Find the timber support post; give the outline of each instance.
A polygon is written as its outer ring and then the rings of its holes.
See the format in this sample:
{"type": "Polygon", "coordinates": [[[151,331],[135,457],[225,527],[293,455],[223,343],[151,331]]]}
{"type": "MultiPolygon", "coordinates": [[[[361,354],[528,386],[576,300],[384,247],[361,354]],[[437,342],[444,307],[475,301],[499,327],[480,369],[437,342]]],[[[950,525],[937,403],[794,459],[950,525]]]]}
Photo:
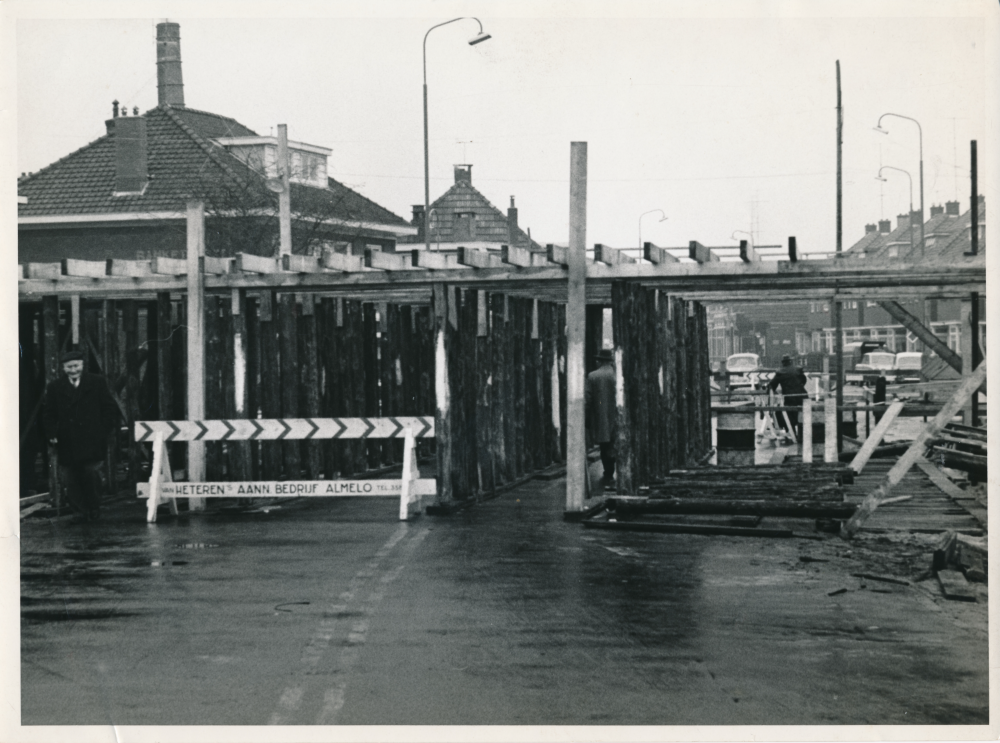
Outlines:
{"type": "MultiPolygon", "coordinates": [[[[205,416],[205,377],[204,348],[205,339],[204,290],[202,259],[204,248],[204,203],[193,199],[187,205],[187,352],[187,420],[202,420],[205,416]]],[[[205,445],[203,441],[191,441],[188,445],[187,479],[192,482],[205,481],[205,445]]],[[[205,500],[201,498],[192,498],[188,501],[190,510],[205,510],[205,500]]]]}
{"type": "Polygon", "coordinates": [[[586,479],[587,459],[586,455],[584,395],[585,389],[585,331],[586,305],[585,290],[586,268],[585,260],[587,176],[587,142],[572,142],[570,157],[570,199],[568,265],[568,289],[566,311],[567,345],[566,364],[567,393],[566,491],[566,513],[578,513],[582,511],[587,488],[586,479]]]}

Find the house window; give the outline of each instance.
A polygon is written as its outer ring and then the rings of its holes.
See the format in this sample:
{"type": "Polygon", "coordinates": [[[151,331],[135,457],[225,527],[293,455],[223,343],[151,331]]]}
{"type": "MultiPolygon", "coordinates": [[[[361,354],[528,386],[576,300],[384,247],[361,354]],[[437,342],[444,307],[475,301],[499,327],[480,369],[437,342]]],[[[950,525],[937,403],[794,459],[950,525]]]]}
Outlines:
{"type": "Polygon", "coordinates": [[[823,304],[823,310],[821,310],[825,313],[827,313],[830,311],[829,306],[829,304],[823,304]]]}
{"type": "Polygon", "coordinates": [[[834,353],[834,330],[826,330],[824,334],[825,334],[825,338],[826,352],[830,354],[834,353]]]}
{"type": "Polygon", "coordinates": [[[906,352],[915,352],[921,350],[918,346],[918,340],[916,336],[911,332],[906,332],[906,352]]]}
{"type": "Polygon", "coordinates": [[[866,306],[869,307],[875,307],[879,304],[875,301],[874,301],[868,300],[870,301],[866,301],[866,306]]]}
{"type": "Polygon", "coordinates": [[[879,330],[876,328],[870,328],[870,339],[873,341],[879,341],[879,330]]]}
{"type": "Polygon", "coordinates": [[[469,241],[474,240],[476,236],[475,223],[475,212],[459,212],[455,214],[455,241],[469,241]]]}
{"type": "Polygon", "coordinates": [[[959,325],[955,324],[948,325],[948,347],[955,352],[960,352],[961,332],[959,325]]]}
{"type": "Polygon", "coordinates": [[[897,246],[891,246],[888,250],[888,257],[893,258],[899,257],[898,256],[899,251],[897,246]]]}
{"type": "Polygon", "coordinates": [[[807,340],[808,338],[807,334],[803,331],[796,331],[796,353],[803,355],[808,353],[810,349],[809,349],[807,340]]]}
{"type": "Polygon", "coordinates": [[[820,331],[813,331],[811,340],[812,352],[818,353],[822,351],[822,337],[820,331]]]}

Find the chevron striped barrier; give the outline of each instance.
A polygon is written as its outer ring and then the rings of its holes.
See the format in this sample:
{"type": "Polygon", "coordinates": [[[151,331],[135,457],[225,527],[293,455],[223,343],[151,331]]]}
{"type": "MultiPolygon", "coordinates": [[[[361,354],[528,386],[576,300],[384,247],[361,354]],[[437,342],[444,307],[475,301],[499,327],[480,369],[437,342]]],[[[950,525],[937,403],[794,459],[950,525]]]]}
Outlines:
{"type": "Polygon", "coordinates": [[[434,437],[434,417],[386,417],[379,418],[240,419],[191,421],[136,421],[134,432],[136,442],[151,442],[153,446],[153,463],[149,483],[137,483],[137,497],[147,499],[147,522],[155,523],[159,504],[168,503],[173,513],[178,513],[176,498],[241,497],[396,497],[400,499],[399,518],[404,521],[420,510],[422,497],[436,495],[437,484],[434,478],[421,479],[416,459],[415,439],[434,437]],[[362,439],[367,438],[404,438],[403,472],[400,480],[255,481],[247,482],[173,482],[166,443],[172,441],[299,440],[342,439],[362,439]]]}
{"type": "Polygon", "coordinates": [[[434,438],[434,417],[420,417],[342,418],[243,419],[188,421],[136,421],[134,433],[136,442],[151,442],[157,433],[162,433],[165,441],[294,440],[389,438],[404,438],[408,429],[412,430],[414,438],[434,438]]]}

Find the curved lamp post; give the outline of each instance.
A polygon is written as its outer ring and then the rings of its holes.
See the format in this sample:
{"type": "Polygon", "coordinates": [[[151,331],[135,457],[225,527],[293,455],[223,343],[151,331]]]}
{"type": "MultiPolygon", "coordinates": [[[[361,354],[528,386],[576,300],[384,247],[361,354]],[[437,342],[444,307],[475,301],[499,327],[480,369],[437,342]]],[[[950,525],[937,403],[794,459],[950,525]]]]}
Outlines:
{"type": "Polygon", "coordinates": [[[659,212],[662,216],[657,222],[662,222],[667,220],[667,217],[662,209],[654,209],[640,214],[638,221],[639,245],[640,252],[644,246],[642,239],[642,218],[648,215],[659,212]]]}
{"type": "Polygon", "coordinates": [[[879,117],[878,125],[873,129],[879,133],[888,134],[881,126],[882,119],[888,116],[904,119],[912,122],[916,124],[918,128],[919,156],[919,178],[920,214],[919,238],[921,250],[921,258],[924,254],[924,198],[923,175],[922,136],[922,128],[919,121],[911,117],[894,113],[886,113],[879,117]]]}
{"type": "Polygon", "coordinates": [[[882,166],[879,171],[878,175],[876,179],[884,182],[888,180],[882,177],[882,171],[888,169],[897,171],[905,174],[908,178],[910,186],[910,200],[909,204],[910,214],[910,222],[909,229],[911,252],[912,253],[914,245],[913,236],[913,227],[912,223],[913,213],[913,188],[912,177],[908,171],[892,166],[882,166]]]}
{"type": "Polygon", "coordinates": [[[484,33],[481,22],[476,17],[458,17],[432,26],[425,34],[423,42],[423,113],[424,135],[424,174],[425,186],[424,219],[425,249],[429,251],[430,245],[428,226],[429,212],[429,157],[428,134],[428,98],[426,53],[427,38],[432,30],[457,21],[468,19],[473,20],[479,25],[479,33],[467,42],[470,46],[478,44],[492,38],[489,34],[484,33]]]}

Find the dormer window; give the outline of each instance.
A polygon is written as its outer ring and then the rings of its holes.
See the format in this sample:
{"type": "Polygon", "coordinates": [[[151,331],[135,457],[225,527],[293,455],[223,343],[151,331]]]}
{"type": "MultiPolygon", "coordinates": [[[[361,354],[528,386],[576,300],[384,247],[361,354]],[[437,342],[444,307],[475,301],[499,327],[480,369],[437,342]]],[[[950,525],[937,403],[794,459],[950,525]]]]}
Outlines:
{"type": "MultiPolygon", "coordinates": [[[[278,178],[277,160],[278,142],[276,137],[231,137],[214,140],[219,144],[225,147],[231,154],[254,170],[269,178],[278,178]]],[[[321,188],[328,187],[327,172],[327,159],[332,150],[299,142],[289,141],[290,181],[321,188]]]]}

